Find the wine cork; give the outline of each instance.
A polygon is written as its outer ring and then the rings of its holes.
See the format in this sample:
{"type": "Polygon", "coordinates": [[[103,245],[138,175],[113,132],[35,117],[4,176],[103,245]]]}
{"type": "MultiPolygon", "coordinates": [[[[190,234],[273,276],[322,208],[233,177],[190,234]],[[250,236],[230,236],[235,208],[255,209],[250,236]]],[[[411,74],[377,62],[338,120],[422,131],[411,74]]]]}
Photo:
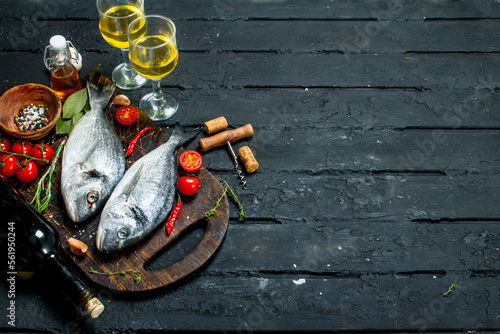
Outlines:
{"type": "Polygon", "coordinates": [[[207,133],[210,134],[214,133],[227,128],[228,126],[227,120],[225,119],[226,118],[222,116],[215,119],[208,121],[204,123],[204,128],[207,133]]]}
{"type": "Polygon", "coordinates": [[[252,173],[258,169],[259,165],[253,154],[251,150],[248,146],[244,146],[239,149],[238,152],[239,157],[243,164],[243,165],[248,173],[252,173]]]}
{"type": "Polygon", "coordinates": [[[85,310],[89,313],[92,318],[96,318],[103,312],[104,308],[103,304],[95,297],[90,300],[89,300],[85,306],[85,310]]]}

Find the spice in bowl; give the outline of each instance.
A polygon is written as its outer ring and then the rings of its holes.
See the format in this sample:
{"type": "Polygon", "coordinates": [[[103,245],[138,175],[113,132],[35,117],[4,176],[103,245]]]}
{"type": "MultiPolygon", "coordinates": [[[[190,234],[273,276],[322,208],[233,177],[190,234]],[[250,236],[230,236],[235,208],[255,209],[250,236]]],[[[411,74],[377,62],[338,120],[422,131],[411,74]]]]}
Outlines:
{"type": "Polygon", "coordinates": [[[14,122],[15,124],[21,132],[29,132],[38,130],[42,128],[48,124],[50,120],[50,114],[48,109],[45,105],[41,104],[36,106],[33,103],[19,110],[19,112],[14,118],[14,122]]]}

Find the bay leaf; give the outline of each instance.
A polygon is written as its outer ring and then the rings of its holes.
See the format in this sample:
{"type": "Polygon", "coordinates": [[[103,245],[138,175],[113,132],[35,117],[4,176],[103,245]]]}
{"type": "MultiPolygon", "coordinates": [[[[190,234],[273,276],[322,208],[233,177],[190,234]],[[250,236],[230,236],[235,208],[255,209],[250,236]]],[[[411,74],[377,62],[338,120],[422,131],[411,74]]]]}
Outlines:
{"type": "Polygon", "coordinates": [[[76,114],[82,111],[87,103],[88,97],[87,92],[87,88],[83,88],[69,96],[63,106],[62,115],[63,118],[68,119],[72,118],[76,114]]]}
{"type": "Polygon", "coordinates": [[[56,125],[56,133],[59,134],[66,134],[69,132],[71,124],[72,124],[72,120],[66,120],[61,117],[60,117],[57,122],[56,125]]]}
{"type": "Polygon", "coordinates": [[[76,124],[77,124],[80,119],[84,116],[84,112],[82,111],[74,115],[71,121],[71,122],[68,133],[72,133],[71,132],[76,124]]]}
{"type": "Polygon", "coordinates": [[[79,122],[78,121],[86,114],[82,111],[76,114],[72,117],[73,124],[75,125],[79,122]]]}

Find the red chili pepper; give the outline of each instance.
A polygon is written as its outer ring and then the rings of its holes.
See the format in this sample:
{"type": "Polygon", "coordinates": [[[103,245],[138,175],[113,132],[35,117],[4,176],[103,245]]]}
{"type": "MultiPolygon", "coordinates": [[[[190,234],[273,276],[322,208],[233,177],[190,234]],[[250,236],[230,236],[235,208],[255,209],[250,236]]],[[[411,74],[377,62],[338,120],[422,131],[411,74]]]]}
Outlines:
{"type": "Polygon", "coordinates": [[[130,156],[133,152],[135,145],[140,137],[147,131],[153,129],[153,127],[146,127],[138,132],[130,142],[126,152],[126,157],[130,156]]]}
{"type": "Polygon", "coordinates": [[[172,230],[181,210],[182,204],[181,198],[179,193],[177,193],[178,200],[177,201],[173,208],[169,217],[167,221],[166,227],[167,235],[169,235],[172,230]]]}

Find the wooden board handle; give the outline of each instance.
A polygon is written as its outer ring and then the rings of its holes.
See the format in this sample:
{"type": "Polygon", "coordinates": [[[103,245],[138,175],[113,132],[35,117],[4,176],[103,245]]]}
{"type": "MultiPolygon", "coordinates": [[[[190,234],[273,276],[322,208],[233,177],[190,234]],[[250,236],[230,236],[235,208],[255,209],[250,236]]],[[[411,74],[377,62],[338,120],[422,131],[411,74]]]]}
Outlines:
{"type": "Polygon", "coordinates": [[[206,151],[212,148],[224,145],[228,142],[232,143],[240,139],[252,136],[255,133],[251,124],[246,125],[236,129],[230,130],[225,131],[217,134],[210,137],[204,138],[199,139],[199,144],[202,151],[206,151]]]}

